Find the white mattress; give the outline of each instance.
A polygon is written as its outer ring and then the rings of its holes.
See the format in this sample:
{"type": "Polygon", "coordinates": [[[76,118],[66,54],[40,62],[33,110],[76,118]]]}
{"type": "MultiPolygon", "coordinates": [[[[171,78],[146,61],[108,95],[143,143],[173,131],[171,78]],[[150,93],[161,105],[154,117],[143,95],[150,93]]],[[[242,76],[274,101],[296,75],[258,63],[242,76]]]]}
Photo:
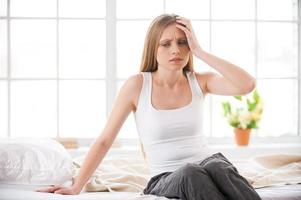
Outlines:
{"type": "MultiPolygon", "coordinates": [[[[24,187],[8,185],[0,185],[0,200],[22,200],[26,199],[31,200],[88,200],[98,200],[102,199],[111,200],[167,200],[167,198],[162,197],[158,197],[150,195],[142,195],[138,193],[116,192],[100,192],[82,193],[78,195],[62,195],[49,193],[45,193],[35,192],[32,188],[28,187],[24,187]]],[[[275,187],[270,187],[258,189],[256,190],[262,198],[262,200],[301,200],[301,184],[297,185],[290,185],[275,187]]]]}

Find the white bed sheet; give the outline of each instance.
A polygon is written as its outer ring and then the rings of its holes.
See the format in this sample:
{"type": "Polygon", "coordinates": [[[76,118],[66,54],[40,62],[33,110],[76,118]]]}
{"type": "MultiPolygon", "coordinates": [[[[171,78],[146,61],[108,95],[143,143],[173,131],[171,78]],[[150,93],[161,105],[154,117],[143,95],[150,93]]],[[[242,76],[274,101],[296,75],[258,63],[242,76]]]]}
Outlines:
{"type": "Polygon", "coordinates": [[[36,189],[40,187],[32,186],[10,185],[0,185],[0,200],[169,200],[163,197],[158,197],[151,195],[143,195],[139,193],[125,192],[83,192],[78,195],[64,195],[49,193],[35,192],[35,188],[36,189]]]}
{"type": "MultiPolygon", "coordinates": [[[[22,187],[18,186],[18,187],[10,185],[0,185],[0,200],[25,200],[23,199],[30,200],[167,200],[167,198],[162,197],[158,197],[150,195],[142,195],[138,193],[120,192],[90,192],[88,193],[84,192],[78,195],[62,195],[49,193],[45,193],[35,192],[32,188],[28,187],[22,187]]],[[[257,189],[256,190],[262,198],[262,200],[301,200],[301,184],[296,185],[290,185],[275,187],[269,187],[265,188],[257,189]]]]}
{"type": "Polygon", "coordinates": [[[261,196],[262,200],[301,200],[301,184],[296,184],[298,185],[290,185],[280,186],[268,187],[264,188],[256,189],[257,193],[261,196]]]}

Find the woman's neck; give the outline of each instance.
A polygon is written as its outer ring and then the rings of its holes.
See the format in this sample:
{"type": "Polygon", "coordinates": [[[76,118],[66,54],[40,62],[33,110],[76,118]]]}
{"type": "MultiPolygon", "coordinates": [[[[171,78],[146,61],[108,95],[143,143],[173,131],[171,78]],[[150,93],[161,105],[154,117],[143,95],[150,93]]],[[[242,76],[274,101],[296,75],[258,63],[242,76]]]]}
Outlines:
{"type": "Polygon", "coordinates": [[[157,85],[166,87],[171,88],[173,88],[180,84],[184,84],[182,83],[186,82],[186,78],[182,70],[175,71],[171,71],[159,68],[158,69],[158,70],[154,72],[153,73],[153,80],[157,85]]]}

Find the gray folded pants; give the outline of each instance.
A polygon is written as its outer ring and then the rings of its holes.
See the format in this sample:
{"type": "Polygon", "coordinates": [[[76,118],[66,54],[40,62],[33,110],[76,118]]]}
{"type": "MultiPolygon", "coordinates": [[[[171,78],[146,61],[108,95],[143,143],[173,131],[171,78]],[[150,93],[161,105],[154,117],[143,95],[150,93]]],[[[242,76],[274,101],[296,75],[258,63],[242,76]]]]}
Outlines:
{"type": "Polygon", "coordinates": [[[261,200],[261,199],[252,186],[248,183],[246,179],[240,175],[235,167],[220,153],[217,153],[197,163],[189,163],[172,172],[165,172],[152,177],[147,186],[144,190],[144,194],[151,194],[159,196],[163,196],[169,198],[174,198],[184,200],[261,200]]]}

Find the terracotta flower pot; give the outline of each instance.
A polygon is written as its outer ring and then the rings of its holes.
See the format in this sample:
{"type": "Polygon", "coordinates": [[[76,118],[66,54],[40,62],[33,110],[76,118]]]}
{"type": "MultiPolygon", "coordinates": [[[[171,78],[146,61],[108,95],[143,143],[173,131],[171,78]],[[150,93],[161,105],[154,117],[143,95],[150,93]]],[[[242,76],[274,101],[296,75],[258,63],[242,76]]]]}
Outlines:
{"type": "Polygon", "coordinates": [[[250,138],[251,129],[244,129],[236,128],[234,129],[236,144],[240,146],[247,146],[249,143],[249,136],[250,138]]]}

